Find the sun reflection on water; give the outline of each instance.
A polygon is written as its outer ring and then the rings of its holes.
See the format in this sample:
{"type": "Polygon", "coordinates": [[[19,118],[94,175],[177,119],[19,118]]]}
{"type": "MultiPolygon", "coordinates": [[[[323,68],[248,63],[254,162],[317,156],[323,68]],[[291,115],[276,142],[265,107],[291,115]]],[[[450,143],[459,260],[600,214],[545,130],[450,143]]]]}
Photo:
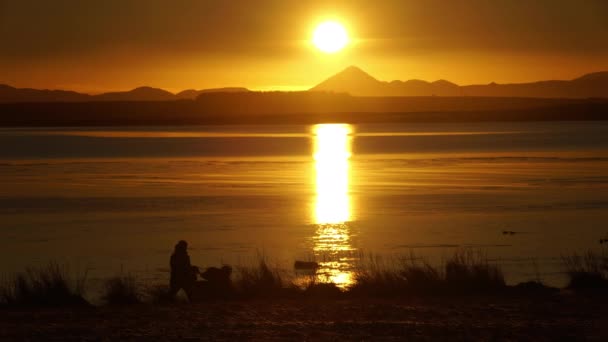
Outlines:
{"type": "Polygon", "coordinates": [[[349,221],[351,217],[349,191],[349,171],[350,165],[349,160],[351,155],[350,146],[351,139],[350,134],[351,130],[349,125],[337,124],[324,124],[315,126],[314,130],[315,136],[315,151],[314,156],[315,164],[316,190],[315,223],[320,224],[339,224],[349,221]]]}
{"type": "Polygon", "coordinates": [[[349,189],[352,130],[350,125],[342,124],[322,124],[314,126],[314,140],[315,180],[316,196],[314,210],[314,221],[317,226],[314,242],[314,251],[316,256],[322,259],[319,263],[320,267],[317,271],[318,280],[324,282],[332,282],[343,288],[353,283],[352,262],[352,256],[353,249],[350,242],[351,237],[350,226],[352,219],[350,189],[349,189]]]}

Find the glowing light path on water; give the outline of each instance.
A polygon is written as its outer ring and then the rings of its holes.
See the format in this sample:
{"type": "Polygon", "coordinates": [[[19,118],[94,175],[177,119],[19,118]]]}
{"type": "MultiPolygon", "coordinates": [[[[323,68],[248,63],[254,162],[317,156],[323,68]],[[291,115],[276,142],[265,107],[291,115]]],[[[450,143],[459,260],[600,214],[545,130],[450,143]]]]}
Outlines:
{"type": "Polygon", "coordinates": [[[320,268],[317,273],[320,281],[332,282],[342,287],[352,284],[353,280],[349,254],[353,249],[350,244],[350,229],[347,223],[352,220],[351,203],[349,191],[351,144],[351,126],[343,124],[324,124],[315,126],[314,133],[315,153],[314,151],[316,199],[314,210],[314,220],[317,225],[317,230],[314,239],[314,248],[315,254],[321,257],[320,268]]]}
{"type": "Polygon", "coordinates": [[[315,206],[316,224],[337,224],[346,222],[351,219],[349,191],[349,160],[351,155],[350,148],[350,129],[349,125],[333,124],[319,125],[315,127],[315,153],[316,189],[317,201],[315,206]]]}

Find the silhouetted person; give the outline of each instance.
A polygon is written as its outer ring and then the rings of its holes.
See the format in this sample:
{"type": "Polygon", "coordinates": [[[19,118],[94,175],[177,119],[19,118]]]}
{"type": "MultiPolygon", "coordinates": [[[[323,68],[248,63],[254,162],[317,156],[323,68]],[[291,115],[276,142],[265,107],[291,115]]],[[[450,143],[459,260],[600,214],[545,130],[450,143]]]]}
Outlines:
{"type": "Polygon", "coordinates": [[[190,258],[187,252],[188,243],[182,239],[176,245],[173,253],[170,259],[171,272],[170,285],[170,293],[173,297],[180,289],[184,289],[189,298],[191,298],[191,292],[195,284],[198,271],[197,267],[191,265],[190,258]]]}

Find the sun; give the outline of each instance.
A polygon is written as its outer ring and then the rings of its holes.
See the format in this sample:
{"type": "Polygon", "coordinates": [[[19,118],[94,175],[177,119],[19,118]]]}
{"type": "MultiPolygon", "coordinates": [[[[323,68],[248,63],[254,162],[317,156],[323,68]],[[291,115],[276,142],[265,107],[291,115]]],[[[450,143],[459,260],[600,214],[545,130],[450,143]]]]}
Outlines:
{"type": "Polygon", "coordinates": [[[315,28],[312,41],[315,46],[321,51],[329,54],[338,52],[344,48],[348,44],[349,40],[347,32],[343,25],[334,21],[327,21],[320,24],[315,28]]]}

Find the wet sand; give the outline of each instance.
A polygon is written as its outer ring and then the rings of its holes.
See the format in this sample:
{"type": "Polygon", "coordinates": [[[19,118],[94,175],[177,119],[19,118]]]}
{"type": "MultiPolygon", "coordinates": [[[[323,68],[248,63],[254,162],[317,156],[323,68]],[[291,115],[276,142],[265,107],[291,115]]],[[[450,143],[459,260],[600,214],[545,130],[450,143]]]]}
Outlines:
{"type": "Polygon", "coordinates": [[[86,341],[113,340],[400,340],[404,339],[427,340],[531,340],[540,341],[563,340],[606,340],[608,336],[608,316],[604,298],[587,298],[567,293],[540,299],[504,298],[440,298],[426,299],[321,301],[285,300],[226,302],[156,306],[147,305],[118,308],[107,307],[84,309],[0,310],[0,340],[82,340],[86,341]]]}

